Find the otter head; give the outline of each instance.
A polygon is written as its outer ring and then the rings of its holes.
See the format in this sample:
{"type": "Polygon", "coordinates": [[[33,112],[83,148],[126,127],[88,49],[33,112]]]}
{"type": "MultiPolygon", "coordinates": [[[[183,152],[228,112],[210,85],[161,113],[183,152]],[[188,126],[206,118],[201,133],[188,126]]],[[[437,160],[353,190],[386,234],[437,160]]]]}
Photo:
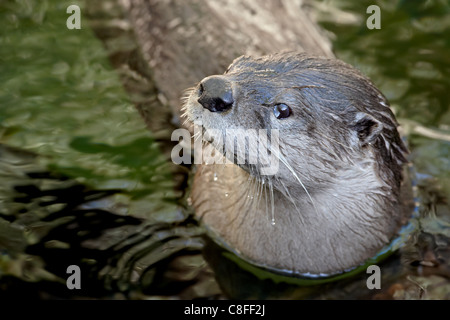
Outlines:
{"type": "Polygon", "coordinates": [[[192,197],[198,215],[219,241],[247,260],[270,269],[301,274],[329,274],[339,272],[356,266],[372,256],[395,235],[401,219],[401,202],[402,166],[405,162],[406,149],[397,131],[397,122],[384,97],[369,80],[349,65],[337,60],[314,57],[301,53],[282,53],[258,58],[242,57],[235,60],[224,74],[206,77],[191,91],[186,103],[186,114],[189,120],[203,127],[203,138],[235,165],[227,169],[219,169],[217,164],[204,166],[196,177],[192,197]],[[216,175],[221,170],[228,170],[221,180],[209,178],[210,174],[216,175]],[[267,223],[267,212],[271,212],[276,224],[267,223]],[[272,170],[265,170],[272,164],[272,170]]]}

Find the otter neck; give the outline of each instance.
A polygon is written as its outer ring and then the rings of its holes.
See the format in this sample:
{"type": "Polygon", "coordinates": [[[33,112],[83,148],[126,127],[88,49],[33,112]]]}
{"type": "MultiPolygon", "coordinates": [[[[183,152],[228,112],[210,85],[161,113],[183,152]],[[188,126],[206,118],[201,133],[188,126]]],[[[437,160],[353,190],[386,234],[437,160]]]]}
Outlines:
{"type": "MultiPolygon", "coordinates": [[[[260,202],[252,208],[248,207],[248,211],[265,211],[271,213],[273,204],[275,214],[272,218],[275,223],[281,223],[293,228],[301,228],[306,231],[301,234],[308,237],[307,229],[312,228],[316,231],[328,235],[331,241],[332,235],[338,235],[342,239],[346,238],[354,246],[354,238],[358,233],[365,236],[375,233],[385,242],[389,240],[387,235],[392,232],[385,229],[387,234],[380,233],[381,227],[389,224],[392,220],[390,216],[385,214],[397,206],[388,195],[392,192],[391,187],[379,179],[373,170],[362,172],[346,170],[339,175],[324,187],[316,188],[309,188],[300,184],[289,187],[273,183],[269,179],[263,184],[260,202]],[[291,224],[283,221],[292,222],[289,214],[297,214],[299,223],[291,224]],[[285,208],[279,211],[278,208],[285,208]]],[[[247,179],[245,172],[242,178],[247,179]]]]}
{"type": "Polygon", "coordinates": [[[375,255],[380,248],[387,243],[396,230],[389,212],[395,212],[397,204],[388,201],[384,184],[370,171],[365,172],[362,180],[361,173],[351,175],[344,171],[345,179],[338,179],[332,188],[312,191],[308,195],[302,187],[274,188],[267,182],[262,185],[243,170],[234,165],[230,166],[207,165],[200,168],[196,177],[199,181],[198,185],[208,183],[211,187],[200,194],[194,187],[193,194],[197,215],[203,220],[216,240],[247,260],[261,266],[280,271],[299,273],[327,274],[350,269],[359,265],[362,261],[375,255]],[[256,263],[264,256],[265,265],[256,263]]]}

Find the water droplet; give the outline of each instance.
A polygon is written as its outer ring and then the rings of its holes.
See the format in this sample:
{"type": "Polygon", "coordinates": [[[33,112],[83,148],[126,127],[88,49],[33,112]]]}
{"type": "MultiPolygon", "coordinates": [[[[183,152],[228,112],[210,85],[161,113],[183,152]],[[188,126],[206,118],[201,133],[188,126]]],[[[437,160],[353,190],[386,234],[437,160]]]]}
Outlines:
{"type": "Polygon", "coordinates": [[[275,219],[272,218],[271,223],[271,225],[275,225],[276,224],[275,219]]]}
{"type": "Polygon", "coordinates": [[[214,175],[213,180],[216,181],[218,180],[217,174],[215,172],[214,175]]]}
{"type": "Polygon", "coordinates": [[[227,193],[225,193],[225,197],[228,197],[229,194],[227,193]]]}

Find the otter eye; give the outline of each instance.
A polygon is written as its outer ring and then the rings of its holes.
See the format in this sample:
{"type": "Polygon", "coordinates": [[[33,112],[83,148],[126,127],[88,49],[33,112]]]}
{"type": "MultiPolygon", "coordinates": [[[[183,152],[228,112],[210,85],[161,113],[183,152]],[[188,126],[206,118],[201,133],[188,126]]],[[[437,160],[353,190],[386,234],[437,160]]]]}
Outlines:
{"type": "Polygon", "coordinates": [[[275,105],[273,110],[274,114],[277,119],[281,119],[289,117],[291,115],[292,111],[288,105],[282,103],[280,104],[275,105]]]}

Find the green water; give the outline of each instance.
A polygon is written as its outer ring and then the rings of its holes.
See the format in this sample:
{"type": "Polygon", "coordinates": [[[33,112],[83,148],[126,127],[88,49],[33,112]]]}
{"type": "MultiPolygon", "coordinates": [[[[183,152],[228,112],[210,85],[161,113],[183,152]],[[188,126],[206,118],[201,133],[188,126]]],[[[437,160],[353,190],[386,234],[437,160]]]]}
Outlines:
{"type": "MultiPolygon", "coordinates": [[[[71,1],[0,1],[0,125],[0,143],[35,152],[42,166],[96,189],[121,190],[114,200],[125,205],[127,215],[160,221],[172,221],[178,219],[174,184],[169,164],[123,88],[117,71],[110,66],[105,49],[93,33],[82,15],[82,30],[67,30],[66,25],[66,8],[72,4],[79,4],[83,9],[83,2],[71,1]]],[[[387,97],[405,131],[411,151],[411,157],[420,178],[443,195],[438,210],[441,217],[449,223],[450,175],[450,9],[448,1],[378,1],[382,18],[380,30],[368,30],[364,20],[369,16],[364,12],[373,1],[319,1],[319,16],[322,26],[330,32],[336,55],[367,74],[387,97]]],[[[0,258],[0,277],[5,265],[0,258]]],[[[21,232],[15,229],[14,234],[21,239],[21,232]]]]}
{"type": "Polygon", "coordinates": [[[81,30],[69,30],[66,26],[67,15],[66,8],[72,4],[81,4],[75,1],[0,1],[0,19],[2,25],[0,35],[0,143],[29,150],[41,155],[40,160],[52,170],[66,175],[95,188],[124,190],[121,200],[130,205],[128,214],[148,218],[150,214],[161,213],[160,219],[165,219],[164,214],[174,210],[174,204],[166,200],[174,197],[172,178],[165,159],[123,88],[117,73],[110,65],[104,48],[89,27],[82,14],[81,30]]]}

